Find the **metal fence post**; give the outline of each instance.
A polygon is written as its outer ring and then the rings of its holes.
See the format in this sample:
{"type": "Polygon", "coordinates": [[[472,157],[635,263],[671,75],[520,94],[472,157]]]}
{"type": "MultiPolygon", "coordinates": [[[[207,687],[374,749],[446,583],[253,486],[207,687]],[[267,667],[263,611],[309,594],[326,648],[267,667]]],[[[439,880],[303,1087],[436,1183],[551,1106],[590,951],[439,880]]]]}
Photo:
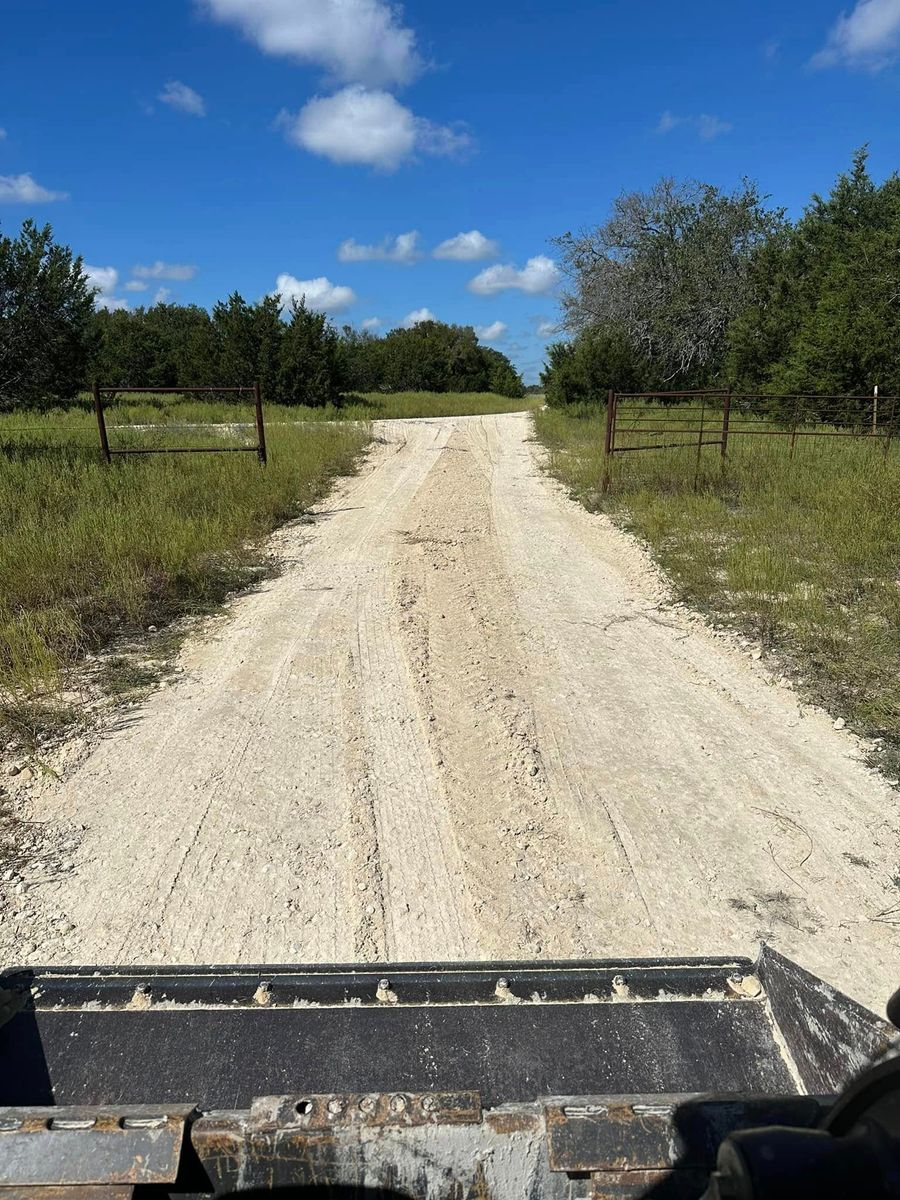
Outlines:
{"type": "Polygon", "coordinates": [[[107,465],[111,465],[111,456],[106,427],[101,394],[98,381],[94,379],[92,387],[94,406],[99,432],[102,454],[107,465]]]}
{"type": "Polygon", "coordinates": [[[261,465],[265,466],[267,463],[267,453],[264,422],[262,406],[261,389],[258,379],[254,384],[255,417],[258,441],[258,456],[261,465]]]}
{"type": "Polygon", "coordinates": [[[706,401],[704,396],[701,402],[698,437],[695,467],[694,484],[693,484],[695,491],[698,483],[703,443],[704,427],[705,409],[706,401]]]}
{"type": "Polygon", "coordinates": [[[721,453],[723,459],[727,457],[727,451],[730,422],[730,412],[732,393],[732,389],[729,387],[725,394],[723,405],[723,417],[722,430],[721,453]]]}
{"type": "Polygon", "coordinates": [[[614,448],[614,436],[616,405],[616,392],[611,388],[608,393],[604,449],[604,468],[601,489],[604,494],[608,492],[611,480],[610,473],[610,466],[611,458],[614,448]]]}

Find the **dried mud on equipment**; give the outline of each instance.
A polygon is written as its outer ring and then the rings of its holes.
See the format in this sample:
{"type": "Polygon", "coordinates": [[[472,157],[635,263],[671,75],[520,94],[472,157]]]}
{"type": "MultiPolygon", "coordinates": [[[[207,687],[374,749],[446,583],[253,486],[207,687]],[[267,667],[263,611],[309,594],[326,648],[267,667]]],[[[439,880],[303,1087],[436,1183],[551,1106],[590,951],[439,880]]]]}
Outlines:
{"type": "Polygon", "coordinates": [[[60,963],[295,962],[751,954],[762,938],[864,1003],[879,1008],[896,982],[897,927],[877,917],[898,900],[893,878],[900,862],[895,796],[863,763],[861,746],[689,613],[671,604],[660,577],[633,539],[575,505],[541,470],[526,414],[384,422],[367,466],[319,507],[315,520],[276,535],[287,568],[184,650],[178,682],[151,696],[136,721],[111,733],[60,783],[49,778],[31,789],[27,810],[48,830],[76,828],[71,871],[53,874],[36,857],[23,867],[24,894],[3,882],[2,958],[60,963]],[[22,955],[25,910],[34,949],[22,955]]]}

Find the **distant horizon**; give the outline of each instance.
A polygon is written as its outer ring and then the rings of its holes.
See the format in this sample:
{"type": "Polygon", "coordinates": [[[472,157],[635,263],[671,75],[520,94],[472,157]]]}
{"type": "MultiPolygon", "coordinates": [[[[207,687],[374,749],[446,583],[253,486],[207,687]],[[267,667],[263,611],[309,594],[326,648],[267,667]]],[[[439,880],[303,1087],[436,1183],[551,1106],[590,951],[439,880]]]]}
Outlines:
{"type": "Polygon", "coordinates": [[[556,7],[502,0],[488,9],[463,0],[453,8],[364,0],[178,0],[125,10],[107,0],[75,7],[58,0],[13,0],[7,5],[0,96],[0,229],[12,233],[26,217],[52,224],[56,237],[84,257],[104,306],[114,309],[166,301],[211,306],[236,290],[252,301],[278,290],[326,313],[335,325],[381,332],[430,317],[475,328],[481,341],[508,354],[529,386],[537,384],[547,342],[558,336],[560,273],[553,237],[603,221],[616,194],[649,187],[662,175],[696,179],[731,190],[746,175],[793,217],[849,167],[855,149],[868,143],[872,175],[880,180],[899,164],[900,0],[802,1],[790,8],[763,0],[750,17],[702,0],[681,6],[576,0],[556,7]]]}

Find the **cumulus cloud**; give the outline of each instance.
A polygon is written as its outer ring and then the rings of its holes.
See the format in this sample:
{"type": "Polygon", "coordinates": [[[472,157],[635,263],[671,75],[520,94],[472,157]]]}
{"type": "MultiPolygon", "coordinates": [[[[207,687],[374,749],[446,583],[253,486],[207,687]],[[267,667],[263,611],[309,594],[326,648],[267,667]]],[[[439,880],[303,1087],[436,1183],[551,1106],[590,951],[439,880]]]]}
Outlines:
{"type": "Polygon", "coordinates": [[[551,291],[560,280],[560,272],[554,261],[546,256],[540,255],[528,260],[524,268],[518,269],[512,265],[496,265],[485,269],[472,279],[468,285],[469,290],[477,294],[488,296],[506,290],[514,289],[530,294],[542,294],[551,291]]]}
{"type": "Polygon", "coordinates": [[[206,106],[203,97],[193,89],[181,81],[168,81],[157,97],[163,103],[186,114],[203,118],[206,114],[206,106]]]}
{"type": "Polygon", "coordinates": [[[149,285],[144,281],[132,279],[124,284],[124,290],[131,292],[143,292],[148,290],[149,285]]]}
{"type": "Polygon", "coordinates": [[[701,114],[697,116],[679,116],[667,110],[661,116],[656,128],[657,133],[665,135],[680,127],[690,127],[704,140],[712,140],[721,135],[730,132],[733,128],[733,124],[710,114],[701,114]]]}
{"type": "Polygon", "coordinates": [[[817,68],[840,66],[878,71],[893,62],[900,53],[900,0],[859,0],[850,13],[843,12],[829,33],[826,45],[812,58],[811,65],[817,68]]]}
{"type": "Polygon", "coordinates": [[[500,320],[496,320],[490,324],[476,328],[476,334],[479,340],[487,343],[491,342],[495,342],[502,339],[508,328],[506,324],[500,320]]]}
{"type": "Polygon", "coordinates": [[[340,244],[338,251],[338,261],[345,262],[385,261],[411,265],[422,258],[422,253],[419,247],[419,235],[417,231],[411,231],[392,238],[386,238],[380,243],[372,245],[359,244],[351,237],[340,244]]]}
{"type": "Polygon", "coordinates": [[[361,325],[362,329],[370,332],[376,330],[382,326],[382,319],[373,316],[362,321],[361,325]]]}
{"type": "Polygon", "coordinates": [[[53,191],[38,184],[29,173],[9,176],[0,175],[0,202],[15,203],[44,203],[68,199],[68,193],[53,191]]]}
{"type": "Polygon", "coordinates": [[[114,296],[119,280],[119,273],[116,268],[110,266],[106,267],[93,266],[84,263],[83,270],[90,287],[96,290],[94,304],[96,308],[104,308],[112,311],[128,308],[127,300],[114,296]]]}
{"type": "Polygon", "coordinates": [[[158,260],[150,265],[138,265],[132,268],[132,275],[137,279],[145,280],[149,279],[173,281],[188,281],[194,278],[198,272],[195,265],[168,263],[158,260]]]}
{"type": "Polygon", "coordinates": [[[302,148],[341,164],[358,163],[389,171],[395,169],[418,153],[434,155],[454,155],[472,146],[468,133],[447,127],[441,127],[417,116],[389,93],[354,85],[326,97],[314,97],[296,115],[284,112],[278,118],[289,140],[302,148]]]}
{"type": "Polygon", "coordinates": [[[455,236],[440,243],[433,252],[433,258],[463,261],[475,261],[498,257],[500,252],[499,242],[485,237],[478,229],[467,232],[462,232],[455,236]]]}
{"type": "Polygon", "coordinates": [[[299,280],[290,274],[285,273],[278,275],[274,293],[281,296],[284,310],[289,309],[292,299],[304,300],[308,308],[316,311],[334,313],[341,312],[356,302],[356,294],[350,287],[335,285],[326,277],[319,277],[309,280],[299,280]]]}
{"type": "Polygon", "coordinates": [[[341,81],[378,86],[407,83],[419,73],[423,65],[416,48],[414,32],[402,24],[398,7],[382,0],[199,0],[200,6],[214,18],[238,28],[265,53],[290,57],[300,61],[320,65],[341,81]]]}
{"type": "Polygon", "coordinates": [[[153,305],[168,303],[173,294],[172,290],[166,287],[161,287],[155,292],[153,299],[153,305]]]}
{"type": "Polygon", "coordinates": [[[536,327],[536,331],[539,337],[548,338],[559,332],[558,327],[556,323],[546,318],[539,318],[536,327]]]}
{"type": "Polygon", "coordinates": [[[437,319],[432,311],[426,307],[414,310],[407,314],[402,323],[404,328],[412,328],[417,325],[427,321],[433,321],[437,319]]]}

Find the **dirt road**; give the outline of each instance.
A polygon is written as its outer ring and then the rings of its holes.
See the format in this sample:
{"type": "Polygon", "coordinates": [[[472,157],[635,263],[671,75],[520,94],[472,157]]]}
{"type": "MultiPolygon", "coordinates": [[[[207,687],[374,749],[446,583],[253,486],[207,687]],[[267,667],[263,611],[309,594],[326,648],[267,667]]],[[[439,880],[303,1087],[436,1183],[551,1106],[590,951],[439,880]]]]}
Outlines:
{"type": "Polygon", "coordinates": [[[228,620],[188,647],[180,681],[152,696],[133,723],[110,734],[63,785],[47,785],[33,802],[37,819],[84,825],[71,872],[30,888],[44,938],[26,958],[44,962],[273,962],[752,953],[763,938],[860,999],[879,1008],[897,982],[898,930],[881,914],[900,903],[897,797],[862,765],[859,747],[737,648],[667,602],[660,579],[632,540],[572,504],[538,469],[526,415],[388,422],[365,470],[340,486],[315,520],[278,535],[288,567],[278,579],[236,602],[228,620]]]}

